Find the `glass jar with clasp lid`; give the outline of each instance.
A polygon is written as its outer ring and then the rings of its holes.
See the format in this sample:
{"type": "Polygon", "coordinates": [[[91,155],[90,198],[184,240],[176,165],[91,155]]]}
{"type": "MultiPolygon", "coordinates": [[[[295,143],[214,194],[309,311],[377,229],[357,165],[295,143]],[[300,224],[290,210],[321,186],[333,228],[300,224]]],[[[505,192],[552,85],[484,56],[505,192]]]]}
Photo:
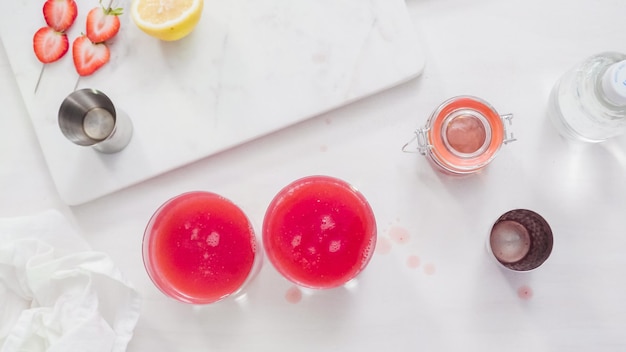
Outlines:
{"type": "Polygon", "coordinates": [[[473,96],[458,96],[447,100],[437,107],[427,121],[425,126],[416,130],[412,139],[403,146],[402,150],[406,152],[416,151],[428,158],[435,167],[448,174],[457,175],[471,174],[479,171],[489,164],[495,157],[503,144],[507,144],[516,140],[511,132],[507,130],[507,125],[511,125],[513,114],[500,115],[488,102],[473,96]],[[413,144],[417,144],[416,149],[408,149],[413,144]]]}

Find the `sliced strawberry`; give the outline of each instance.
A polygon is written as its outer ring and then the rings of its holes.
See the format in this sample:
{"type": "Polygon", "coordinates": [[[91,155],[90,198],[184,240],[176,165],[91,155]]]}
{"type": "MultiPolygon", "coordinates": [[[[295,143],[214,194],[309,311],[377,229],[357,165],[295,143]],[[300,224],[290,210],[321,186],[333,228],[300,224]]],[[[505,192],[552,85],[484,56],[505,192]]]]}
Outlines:
{"type": "Polygon", "coordinates": [[[72,50],[74,64],[77,72],[81,76],[85,76],[90,75],[100,68],[110,60],[110,52],[108,47],[103,43],[93,43],[84,34],[75,39],[73,43],[72,50]]]}
{"type": "Polygon", "coordinates": [[[114,37],[118,32],[120,28],[120,19],[117,17],[123,13],[123,8],[114,8],[116,9],[101,7],[96,7],[89,11],[86,22],[86,36],[94,43],[99,43],[104,42],[114,37]]]}
{"type": "Polygon", "coordinates": [[[36,57],[43,63],[50,63],[56,61],[66,54],[69,48],[69,42],[66,34],[56,31],[49,27],[41,27],[35,34],[33,38],[33,47],[36,57]]]}
{"type": "Polygon", "coordinates": [[[48,0],[44,3],[43,10],[43,14],[47,25],[59,32],[65,32],[74,22],[77,16],[78,11],[76,2],[73,0],[48,0]]]}

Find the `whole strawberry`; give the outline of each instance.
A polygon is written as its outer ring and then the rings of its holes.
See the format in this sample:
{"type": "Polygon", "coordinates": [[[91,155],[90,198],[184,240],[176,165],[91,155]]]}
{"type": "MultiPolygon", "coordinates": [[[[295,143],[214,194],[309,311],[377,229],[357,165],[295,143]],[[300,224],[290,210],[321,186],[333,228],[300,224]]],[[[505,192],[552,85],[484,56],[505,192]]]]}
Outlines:
{"type": "Polygon", "coordinates": [[[110,53],[109,49],[105,43],[93,43],[84,34],[74,40],[72,47],[72,52],[74,64],[77,72],[80,76],[86,76],[90,75],[100,68],[110,60],[110,53]]]}
{"type": "Polygon", "coordinates": [[[94,43],[101,43],[111,39],[117,34],[120,28],[120,21],[118,16],[123,13],[123,8],[107,8],[100,6],[90,10],[87,16],[86,25],[86,36],[94,43]]]}
{"type": "Polygon", "coordinates": [[[74,22],[77,16],[78,10],[76,2],[73,0],[48,0],[44,3],[43,10],[43,16],[48,26],[59,32],[65,32],[74,22]]]}

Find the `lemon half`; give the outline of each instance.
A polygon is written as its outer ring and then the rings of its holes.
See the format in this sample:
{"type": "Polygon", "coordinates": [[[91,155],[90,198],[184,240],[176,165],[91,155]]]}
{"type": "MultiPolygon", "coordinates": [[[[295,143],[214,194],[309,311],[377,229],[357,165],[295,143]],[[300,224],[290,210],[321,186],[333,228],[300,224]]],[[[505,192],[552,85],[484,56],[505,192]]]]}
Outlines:
{"type": "Polygon", "coordinates": [[[168,41],[172,41],[180,39],[191,33],[199,21],[201,16],[203,5],[203,0],[133,0],[131,7],[131,16],[136,25],[143,31],[149,35],[162,40],[168,41]]]}

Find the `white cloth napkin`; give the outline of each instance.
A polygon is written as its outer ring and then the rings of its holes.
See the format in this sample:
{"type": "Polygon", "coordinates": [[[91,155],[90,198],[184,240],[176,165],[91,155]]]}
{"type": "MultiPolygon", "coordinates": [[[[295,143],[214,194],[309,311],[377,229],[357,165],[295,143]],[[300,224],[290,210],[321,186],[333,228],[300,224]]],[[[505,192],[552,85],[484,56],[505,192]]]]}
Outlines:
{"type": "Polygon", "coordinates": [[[0,352],[26,351],[71,352],[120,352],[125,351],[140,314],[140,297],[106,254],[92,251],[87,244],[73,229],[67,221],[58,211],[50,210],[31,216],[0,219],[0,352]]]}

